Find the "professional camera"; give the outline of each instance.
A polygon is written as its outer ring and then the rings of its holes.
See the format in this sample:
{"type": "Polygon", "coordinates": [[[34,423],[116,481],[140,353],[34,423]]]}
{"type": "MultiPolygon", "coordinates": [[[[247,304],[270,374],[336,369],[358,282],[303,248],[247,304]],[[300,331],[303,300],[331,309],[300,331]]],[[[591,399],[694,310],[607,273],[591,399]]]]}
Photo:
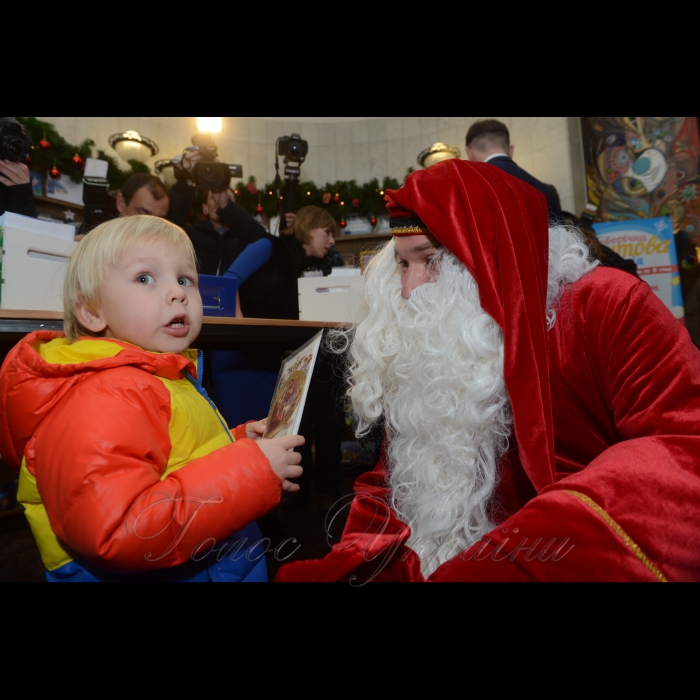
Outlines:
{"type": "Polygon", "coordinates": [[[283,213],[294,213],[296,203],[296,191],[301,173],[301,166],[308,155],[309,145],[307,141],[303,140],[299,134],[293,134],[289,136],[280,137],[277,142],[277,151],[276,168],[277,172],[276,183],[277,191],[281,201],[283,213]],[[281,179],[279,173],[279,157],[283,157],[285,165],[285,186],[282,192],[281,179]]]}
{"type": "Polygon", "coordinates": [[[293,134],[290,136],[281,137],[278,141],[278,155],[285,158],[285,164],[292,162],[302,165],[308,154],[309,146],[308,142],[301,139],[300,134],[293,134]]]}
{"type": "Polygon", "coordinates": [[[193,146],[198,150],[201,156],[201,161],[196,164],[193,173],[193,180],[197,188],[204,190],[209,190],[217,192],[222,192],[229,189],[232,178],[243,178],[243,168],[239,165],[232,165],[216,162],[218,157],[217,148],[212,136],[204,133],[194,135],[192,139],[193,146]]]}
{"type": "Polygon", "coordinates": [[[13,117],[0,117],[0,159],[22,163],[28,158],[31,145],[31,141],[25,128],[13,117]]]}

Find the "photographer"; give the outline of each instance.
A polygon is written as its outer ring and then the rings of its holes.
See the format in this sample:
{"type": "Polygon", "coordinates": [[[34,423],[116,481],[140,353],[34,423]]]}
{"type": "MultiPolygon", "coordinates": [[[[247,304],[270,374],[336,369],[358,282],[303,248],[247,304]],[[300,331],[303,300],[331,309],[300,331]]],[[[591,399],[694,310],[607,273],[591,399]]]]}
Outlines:
{"type": "Polygon", "coordinates": [[[28,156],[31,143],[24,127],[12,117],[0,117],[0,216],[7,211],[21,215],[36,218],[37,214],[35,206],[29,169],[24,162],[28,156]]]}
{"type": "Polygon", "coordinates": [[[170,211],[168,215],[169,220],[185,229],[193,243],[197,253],[201,274],[220,276],[225,273],[248,246],[264,239],[271,240],[272,238],[263,227],[236,203],[233,191],[229,188],[222,192],[210,190],[204,191],[202,212],[206,218],[193,224],[187,223],[194,204],[197,190],[194,181],[194,170],[197,164],[203,160],[197,148],[186,152],[181,163],[175,166],[177,181],[170,191],[170,211]]]}

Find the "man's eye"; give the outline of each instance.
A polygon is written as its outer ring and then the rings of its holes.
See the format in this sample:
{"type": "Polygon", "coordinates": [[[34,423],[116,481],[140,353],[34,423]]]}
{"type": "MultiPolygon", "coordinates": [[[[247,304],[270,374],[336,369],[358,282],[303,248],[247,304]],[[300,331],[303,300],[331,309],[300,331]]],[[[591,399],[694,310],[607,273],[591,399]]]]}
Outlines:
{"type": "Polygon", "coordinates": [[[194,286],[195,282],[193,281],[195,280],[190,277],[184,277],[180,278],[179,282],[181,286],[194,286]]]}
{"type": "Polygon", "coordinates": [[[137,283],[147,285],[155,283],[155,279],[152,275],[148,274],[143,274],[138,277],[137,279],[137,283]]]}

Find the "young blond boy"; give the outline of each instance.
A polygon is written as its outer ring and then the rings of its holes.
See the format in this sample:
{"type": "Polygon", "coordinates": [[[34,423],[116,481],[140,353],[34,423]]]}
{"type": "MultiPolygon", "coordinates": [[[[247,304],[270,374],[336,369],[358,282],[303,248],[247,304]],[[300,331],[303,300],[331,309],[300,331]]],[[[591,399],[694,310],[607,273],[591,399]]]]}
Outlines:
{"type": "Polygon", "coordinates": [[[48,581],[267,581],[264,545],[255,521],[278,506],[283,490],[293,492],[300,488],[287,480],[301,476],[300,455],[289,451],[305,444],[302,437],[262,440],[265,422],[243,425],[231,433],[201,385],[202,356],[189,348],[201,331],[203,316],[194,251],[185,232],[161,218],[138,216],[113,220],[95,229],[78,247],[71,260],[64,287],[65,334],[39,331],[30,335],[11,351],[0,372],[0,452],[7,463],[20,471],[19,496],[46,566],[48,581]]]}

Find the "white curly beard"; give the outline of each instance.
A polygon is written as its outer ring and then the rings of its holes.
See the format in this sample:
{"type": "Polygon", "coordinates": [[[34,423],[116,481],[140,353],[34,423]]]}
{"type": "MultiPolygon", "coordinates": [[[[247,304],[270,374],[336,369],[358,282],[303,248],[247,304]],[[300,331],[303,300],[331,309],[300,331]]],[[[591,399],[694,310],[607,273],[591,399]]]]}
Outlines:
{"type": "MultiPolygon", "coordinates": [[[[408,544],[420,557],[425,578],[494,529],[490,516],[501,460],[508,446],[512,428],[510,401],[504,378],[504,344],[501,329],[481,307],[478,286],[469,271],[449,251],[442,251],[439,278],[414,290],[409,300],[403,300],[392,242],[372,262],[366,278],[365,301],[351,347],[350,394],[359,421],[358,436],[366,435],[381,417],[385,417],[394,511],[413,531],[408,544]]],[[[551,244],[549,310],[550,325],[554,326],[556,303],[562,287],[595,268],[578,233],[565,229],[554,229],[551,244]]]]}
{"type": "MultiPolygon", "coordinates": [[[[388,300],[376,318],[369,317],[358,329],[352,351],[354,362],[351,396],[360,416],[385,415],[394,506],[397,515],[411,527],[412,535],[409,545],[421,558],[425,577],[494,528],[489,516],[489,504],[497,485],[498,466],[511,430],[509,402],[503,374],[503,338],[497,324],[481,309],[477,285],[465,267],[450,255],[445,253],[438,281],[415,289],[408,301],[401,298],[401,282],[396,273],[381,284],[383,290],[367,289],[368,297],[388,300]]],[[[380,267],[386,266],[396,270],[392,245],[375,261],[367,282],[369,288],[382,277],[380,267]]]]}

